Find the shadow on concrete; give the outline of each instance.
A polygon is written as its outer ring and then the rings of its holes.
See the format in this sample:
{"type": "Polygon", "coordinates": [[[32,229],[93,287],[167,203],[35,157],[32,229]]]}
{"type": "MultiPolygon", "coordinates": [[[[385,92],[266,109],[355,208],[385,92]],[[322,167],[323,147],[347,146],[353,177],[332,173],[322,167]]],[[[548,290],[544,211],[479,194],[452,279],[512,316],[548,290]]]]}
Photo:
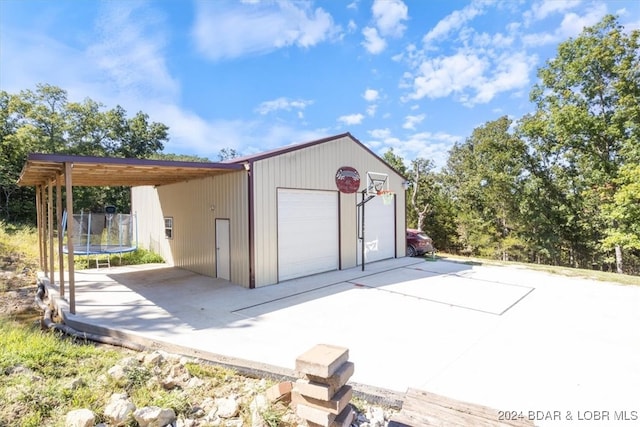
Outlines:
{"type": "Polygon", "coordinates": [[[388,297],[401,296],[416,299],[428,310],[430,304],[438,304],[462,310],[469,310],[495,315],[502,315],[532,291],[531,287],[475,278],[472,265],[444,260],[435,261],[418,258],[400,258],[368,264],[365,272],[359,268],[329,272],[287,281],[251,290],[220,279],[200,275],[186,270],[161,265],[81,271],[76,274],[76,315],[96,325],[135,331],[142,330],[150,334],[171,335],[207,329],[248,328],[260,322],[261,317],[270,313],[347,292],[361,292],[357,299],[366,304],[368,292],[386,293],[388,297]]]}

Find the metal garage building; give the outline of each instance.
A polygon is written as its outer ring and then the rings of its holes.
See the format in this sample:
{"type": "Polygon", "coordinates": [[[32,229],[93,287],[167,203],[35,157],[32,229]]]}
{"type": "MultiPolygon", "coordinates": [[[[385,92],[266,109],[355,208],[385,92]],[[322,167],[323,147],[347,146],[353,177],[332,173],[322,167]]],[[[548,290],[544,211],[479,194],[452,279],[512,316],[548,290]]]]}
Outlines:
{"type": "Polygon", "coordinates": [[[332,270],[351,268],[361,264],[361,221],[359,204],[366,181],[367,171],[388,174],[388,189],[396,194],[389,205],[384,204],[381,197],[375,197],[365,203],[365,262],[405,256],[405,207],[404,186],[406,179],[349,133],[326,138],[228,161],[223,164],[244,166],[241,170],[229,170],[222,174],[159,186],[140,186],[132,188],[132,210],[138,214],[138,244],[159,253],[172,265],[206,275],[222,278],[250,288],[273,284],[289,279],[332,270]],[[345,167],[352,168],[362,177],[357,192],[348,193],[340,192],[336,185],[336,172],[345,167]]]}

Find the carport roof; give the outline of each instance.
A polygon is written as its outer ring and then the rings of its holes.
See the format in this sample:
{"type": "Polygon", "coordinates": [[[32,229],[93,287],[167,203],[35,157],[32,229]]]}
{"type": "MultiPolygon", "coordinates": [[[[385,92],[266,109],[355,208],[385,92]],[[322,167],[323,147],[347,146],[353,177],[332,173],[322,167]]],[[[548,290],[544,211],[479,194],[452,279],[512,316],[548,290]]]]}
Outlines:
{"type": "Polygon", "coordinates": [[[77,186],[133,186],[152,185],[157,186],[217,175],[244,169],[242,164],[194,162],[141,159],[79,156],[52,154],[29,154],[18,181],[18,185],[25,186],[42,185],[57,179],[58,174],[65,175],[65,164],[70,163],[72,167],[72,185],[77,186]]]}

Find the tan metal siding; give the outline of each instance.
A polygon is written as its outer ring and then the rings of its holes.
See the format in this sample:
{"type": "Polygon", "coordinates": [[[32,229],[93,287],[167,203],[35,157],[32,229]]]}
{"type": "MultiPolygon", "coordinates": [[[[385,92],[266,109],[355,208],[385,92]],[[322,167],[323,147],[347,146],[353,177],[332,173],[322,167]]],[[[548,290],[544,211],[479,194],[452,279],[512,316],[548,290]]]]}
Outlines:
{"type": "MultiPolygon", "coordinates": [[[[299,188],[337,191],[335,184],[335,172],[342,166],[351,166],[357,169],[361,177],[361,191],[366,183],[366,171],[372,171],[389,173],[390,189],[397,193],[396,245],[399,256],[403,256],[405,249],[405,201],[402,178],[384,163],[350,138],[346,136],[339,139],[282,154],[278,156],[256,161],[253,169],[254,179],[255,223],[256,227],[255,240],[256,257],[255,262],[255,270],[256,286],[277,283],[277,188],[299,188]]],[[[355,196],[342,194],[340,200],[341,268],[345,269],[356,266],[357,241],[355,196]]]]}
{"type": "Polygon", "coordinates": [[[164,218],[156,189],[151,186],[141,186],[132,188],[132,212],[136,214],[138,246],[152,251],[163,257],[166,263],[173,266],[173,258],[169,242],[164,236],[164,218]]]}
{"type": "MultiPolygon", "coordinates": [[[[158,187],[156,191],[159,209],[153,209],[155,219],[151,221],[162,221],[165,216],[173,217],[174,235],[173,240],[166,240],[175,266],[187,269],[203,275],[215,276],[215,218],[230,219],[230,239],[231,281],[249,287],[248,209],[247,178],[246,172],[234,172],[213,177],[158,187]]],[[[164,238],[164,222],[160,230],[155,227],[148,234],[160,232],[159,236],[164,238]]],[[[145,198],[144,203],[152,209],[154,203],[145,198]]],[[[143,206],[136,203],[137,209],[142,210],[143,206]]]]}

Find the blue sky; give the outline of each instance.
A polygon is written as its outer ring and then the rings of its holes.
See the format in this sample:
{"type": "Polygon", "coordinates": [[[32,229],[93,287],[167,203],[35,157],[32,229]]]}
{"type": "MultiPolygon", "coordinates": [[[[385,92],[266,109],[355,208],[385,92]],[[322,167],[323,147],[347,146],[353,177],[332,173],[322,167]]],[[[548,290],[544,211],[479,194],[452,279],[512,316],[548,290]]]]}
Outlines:
{"type": "Polygon", "coordinates": [[[606,13],[616,14],[627,30],[640,28],[640,1],[591,1],[569,0],[525,1],[330,0],[320,1],[189,1],[165,0],[144,1],[0,0],[0,88],[12,94],[45,82],[67,90],[70,101],[81,101],[88,97],[110,108],[120,105],[132,115],[140,111],[169,126],[170,140],[164,147],[167,153],[195,154],[217,160],[220,149],[232,148],[245,155],[345,132],[349,132],[380,155],[390,148],[407,161],[418,157],[429,158],[442,167],[453,142],[465,140],[476,127],[504,115],[517,119],[533,109],[528,97],[539,67],[555,54],[558,43],[579,34],[583,27],[597,23],[606,13]]]}

